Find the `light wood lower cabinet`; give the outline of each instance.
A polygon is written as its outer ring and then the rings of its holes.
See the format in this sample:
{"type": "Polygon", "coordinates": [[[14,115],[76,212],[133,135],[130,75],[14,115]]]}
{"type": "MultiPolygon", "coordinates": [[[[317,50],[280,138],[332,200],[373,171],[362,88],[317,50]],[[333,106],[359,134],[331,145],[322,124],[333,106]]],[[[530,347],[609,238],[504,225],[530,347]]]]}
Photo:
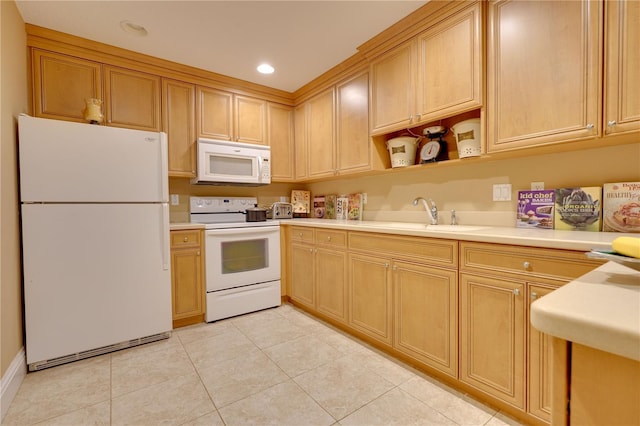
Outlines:
{"type": "Polygon", "coordinates": [[[204,303],[204,260],[202,230],[182,230],[180,231],[171,231],[171,262],[173,327],[175,328],[204,321],[205,308],[204,303]]]}
{"type": "MultiPolygon", "coordinates": [[[[551,422],[552,398],[552,342],[551,344],[552,337],[535,329],[531,324],[530,319],[530,310],[528,310],[527,322],[528,328],[528,368],[527,372],[528,382],[528,412],[533,415],[547,422],[551,422]]],[[[530,306],[532,302],[552,292],[558,286],[547,285],[540,283],[529,283],[527,293],[528,301],[527,306],[530,306]]]]}
{"type": "Polygon", "coordinates": [[[525,321],[524,284],[517,281],[464,274],[460,274],[460,380],[513,405],[521,409],[525,409],[525,366],[526,326],[525,321]]]}
{"type": "Polygon", "coordinates": [[[289,296],[294,303],[326,319],[330,319],[372,344],[452,383],[457,382],[464,391],[487,399],[504,410],[533,424],[551,423],[552,407],[551,389],[565,378],[552,376],[552,338],[530,326],[529,304],[560,286],[592,270],[603,263],[586,257],[583,252],[463,241],[296,226],[292,226],[289,235],[289,296]]]}
{"type": "Polygon", "coordinates": [[[392,267],[394,299],[394,325],[393,342],[394,348],[419,361],[453,377],[457,377],[458,365],[458,280],[456,271],[419,264],[400,261],[394,261],[392,267]]]}
{"type": "Polygon", "coordinates": [[[386,345],[392,345],[392,287],[390,259],[382,257],[349,253],[349,326],[386,345]]]}
{"type": "Polygon", "coordinates": [[[550,337],[532,327],[529,320],[529,305],[537,298],[599,266],[602,262],[588,259],[583,252],[468,242],[460,242],[460,380],[521,410],[545,423],[551,422],[551,385],[552,379],[550,337]]]}
{"type": "Polygon", "coordinates": [[[346,232],[340,231],[317,230],[293,227],[291,232],[290,259],[290,296],[292,300],[331,318],[341,323],[347,323],[347,255],[344,249],[346,244],[346,232]]]}

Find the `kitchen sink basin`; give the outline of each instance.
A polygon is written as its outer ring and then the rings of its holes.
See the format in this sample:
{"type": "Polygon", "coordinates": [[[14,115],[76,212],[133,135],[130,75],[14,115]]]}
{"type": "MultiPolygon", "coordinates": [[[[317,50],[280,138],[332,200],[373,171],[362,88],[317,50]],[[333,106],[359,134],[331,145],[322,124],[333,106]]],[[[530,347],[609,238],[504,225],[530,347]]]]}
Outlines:
{"type": "Polygon", "coordinates": [[[486,229],[489,228],[484,226],[458,225],[431,225],[416,223],[392,222],[380,222],[372,221],[370,222],[363,222],[363,225],[376,227],[396,229],[403,229],[420,230],[440,232],[468,232],[486,229]]]}
{"type": "Polygon", "coordinates": [[[426,227],[426,231],[447,232],[467,232],[487,229],[489,228],[484,226],[448,225],[430,225],[426,227]]]}

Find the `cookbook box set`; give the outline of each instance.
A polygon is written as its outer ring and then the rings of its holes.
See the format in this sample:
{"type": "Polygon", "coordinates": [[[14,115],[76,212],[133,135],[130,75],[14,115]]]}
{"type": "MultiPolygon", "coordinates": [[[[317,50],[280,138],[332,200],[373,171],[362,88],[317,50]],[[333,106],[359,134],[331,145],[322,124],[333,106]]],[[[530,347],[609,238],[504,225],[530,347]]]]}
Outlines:
{"type": "Polygon", "coordinates": [[[518,191],[516,228],[525,228],[615,232],[640,233],[640,182],[605,183],[602,187],[576,187],[558,188],[551,190],[518,191]]]}

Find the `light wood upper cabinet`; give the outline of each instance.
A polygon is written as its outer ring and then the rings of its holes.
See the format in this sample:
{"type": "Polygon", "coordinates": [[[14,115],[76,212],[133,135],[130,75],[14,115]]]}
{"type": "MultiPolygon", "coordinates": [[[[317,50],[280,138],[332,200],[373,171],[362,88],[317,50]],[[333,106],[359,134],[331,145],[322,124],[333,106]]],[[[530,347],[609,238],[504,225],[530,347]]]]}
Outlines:
{"type": "Polygon", "coordinates": [[[416,112],[419,121],[424,122],[453,115],[482,106],[483,33],[482,3],[476,4],[459,12],[421,34],[417,37],[418,69],[416,86],[417,100],[416,112]]]}
{"type": "Polygon", "coordinates": [[[295,177],[294,123],[294,115],[293,108],[288,106],[269,102],[267,105],[267,139],[271,152],[271,175],[272,181],[284,182],[293,181],[295,177]]]}
{"type": "Polygon", "coordinates": [[[127,69],[104,65],[104,90],[105,94],[104,105],[104,111],[107,125],[141,130],[156,131],[161,131],[161,80],[158,76],[127,69]]]}
{"type": "Polygon", "coordinates": [[[494,152],[594,137],[600,133],[601,77],[600,69],[601,11],[602,3],[594,1],[563,1],[545,2],[503,0],[489,2],[488,60],[487,69],[487,152],[494,152]]]}
{"type": "Polygon", "coordinates": [[[232,108],[233,104],[233,94],[220,90],[198,86],[196,90],[197,132],[198,137],[222,140],[233,140],[232,108]]]}
{"type": "Polygon", "coordinates": [[[372,134],[382,134],[461,113],[482,106],[483,35],[482,2],[477,2],[454,13],[430,27],[412,39],[371,61],[371,103],[370,114],[372,134]]]}
{"type": "Polygon", "coordinates": [[[343,174],[369,170],[371,166],[371,154],[372,144],[369,136],[368,113],[368,73],[362,73],[341,83],[336,86],[336,166],[339,174],[343,174]]]}
{"type": "Polygon", "coordinates": [[[370,88],[371,92],[370,116],[371,134],[377,134],[408,126],[414,122],[415,106],[414,83],[417,64],[414,41],[410,41],[373,60],[370,65],[371,84],[370,88]]]}
{"type": "Polygon", "coordinates": [[[295,163],[295,179],[303,179],[308,177],[308,166],[307,162],[308,152],[307,121],[307,105],[304,103],[295,108],[294,113],[294,129],[295,163]]]}
{"type": "Polygon", "coordinates": [[[335,122],[334,117],[335,91],[334,86],[315,96],[306,102],[307,134],[307,145],[308,177],[313,178],[335,175],[335,122]]]}
{"type": "Polygon", "coordinates": [[[168,168],[169,176],[190,177],[195,177],[196,171],[196,145],[195,112],[195,85],[168,79],[162,79],[162,111],[163,121],[162,129],[168,136],[168,168]]]}
{"type": "Polygon", "coordinates": [[[198,86],[196,98],[197,121],[198,137],[256,144],[267,144],[266,134],[267,102],[261,99],[235,94],[225,91],[212,88],[198,86]]]}
{"type": "Polygon", "coordinates": [[[266,134],[267,102],[261,99],[238,95],[234,95],[234,140],[240,142],[267,145],[266,134]]]}
{"type": "Polygon", "coordinates": [[[85,99],[92,98],[102,99],[102,69],[100,64],[95,62],[41,50],[33,49],[32,54],[33,111],[36,117],[65,120],[70,121],[85,122],[83,113],[85,106],[85,99]]]}
{"type": "Polygon", "coordinates": [[[604,131],[606,135],[623,133],[640,130],[640,49],[638,45],[640,38],[640,2],[634,1],[607,0],[606,4],[605,43],[605,92],[604,131]]]}

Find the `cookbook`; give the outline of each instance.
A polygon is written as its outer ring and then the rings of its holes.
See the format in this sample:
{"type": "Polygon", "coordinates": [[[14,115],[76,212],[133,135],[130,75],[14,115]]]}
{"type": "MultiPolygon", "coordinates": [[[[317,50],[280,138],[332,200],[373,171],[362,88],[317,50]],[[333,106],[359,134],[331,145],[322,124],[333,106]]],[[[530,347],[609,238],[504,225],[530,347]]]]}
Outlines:
{"type": "Polygon", "coordinates": [[[640,233],[640,182],[621,182],[617,183],[608,183],[603,185],[603,231],[612,232],[625,232],[640,233]]]}

